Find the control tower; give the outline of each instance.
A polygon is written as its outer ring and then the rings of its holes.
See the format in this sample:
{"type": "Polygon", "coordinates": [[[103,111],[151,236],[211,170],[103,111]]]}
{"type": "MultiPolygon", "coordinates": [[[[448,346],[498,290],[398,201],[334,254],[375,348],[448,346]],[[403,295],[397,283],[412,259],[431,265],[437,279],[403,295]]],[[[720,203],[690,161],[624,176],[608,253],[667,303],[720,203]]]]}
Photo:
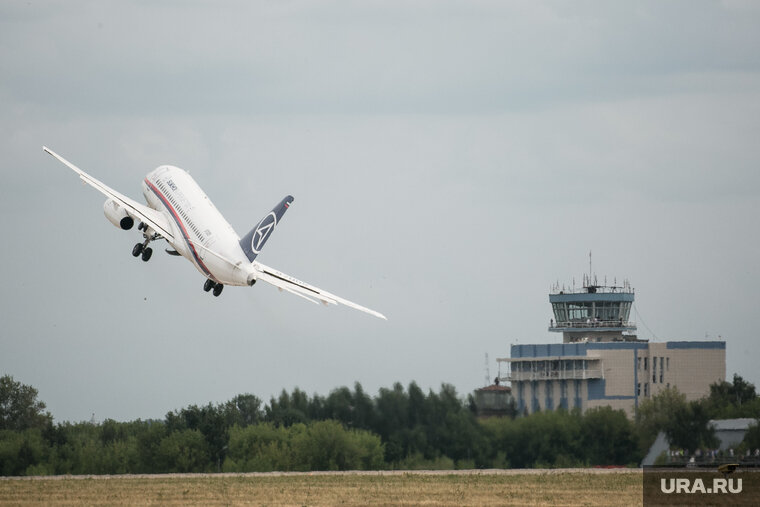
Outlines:
{"type": "Polygon", "coordinates": [[[583,285],[580,289],[560,287],[558,284],[553,287],[549,297],[554,316],[550,323],[549,331],[563,333],[563,343],[596,342],[640,341],[634,333],[637,325],[628,319],[634,299],[634,291],[627,280],[621,285],[598,285],[596,278],[592,281],[590,276],[584,275],[583,285]]]}
{"type": "Polygon", "coordinates": [[[710,384],[725,381],[725,341],[650,341],[638,339],[635,334],[636,324],[628,320],[635,293],[629,283],[598,284],[596,279],[586,275],[581,288],[552,287],[549,296],[554,318],[550,322],[549,331],[563,333],[563,343],[537,343],[511,344],[509,358],[499,358],[499,381],[510,382],[518,414],[529,414],[539,411],[576,408],[582,411],[603,406],[624,410],[630,419],[634,417],[640,401],[648,399],[671,387],[676,387],[690,402],[710,394],[710,384]]]}

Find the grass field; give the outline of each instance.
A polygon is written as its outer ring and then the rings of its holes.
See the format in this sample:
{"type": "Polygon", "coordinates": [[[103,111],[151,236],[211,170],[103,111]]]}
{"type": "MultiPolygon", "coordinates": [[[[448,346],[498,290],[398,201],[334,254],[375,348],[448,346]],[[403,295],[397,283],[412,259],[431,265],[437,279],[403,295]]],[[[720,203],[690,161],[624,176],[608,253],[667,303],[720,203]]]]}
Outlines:
{"type": "Polygon", "coordinates": [[[495,470],[464,473],[403,472],[185,475],[70,477],[0,479],[0,505],[233,505],[244,504],[267,505],[483,505],[548,505],[629,506],[642,504],[642,476],[640,470],[555,470],[499,471],[495,470]]]}

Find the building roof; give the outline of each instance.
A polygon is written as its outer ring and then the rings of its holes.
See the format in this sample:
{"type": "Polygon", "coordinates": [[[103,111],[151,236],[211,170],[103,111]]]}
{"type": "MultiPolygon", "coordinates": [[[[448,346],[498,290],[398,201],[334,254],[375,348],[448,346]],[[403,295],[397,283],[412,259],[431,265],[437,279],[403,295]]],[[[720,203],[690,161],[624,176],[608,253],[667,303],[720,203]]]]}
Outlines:
{"type": "Polygon", "coordinates": [[[598,361],[602,358],[593,356],[574,356],[569,355],[565,356],[552,356],[530,357],[502,358],[497,358],[497,362],[534,362],[547,361],[570,360],[577,360],[598,361]]]}
{"type": "Polygon", "coordinates": [[[753,418],[735,418],[737,419],[732,419],[710,420],[709,423],[714,427],[716,431],[747,431],[750,426],[758,424],[757,420],[753,418]]]}
{"type": "Polygon", "coordinates": [[[477,389],[477,391],[492,391],[511,392],[511,388],[509,386],[505,386],[493,384],[489,386],[477,389]]]}

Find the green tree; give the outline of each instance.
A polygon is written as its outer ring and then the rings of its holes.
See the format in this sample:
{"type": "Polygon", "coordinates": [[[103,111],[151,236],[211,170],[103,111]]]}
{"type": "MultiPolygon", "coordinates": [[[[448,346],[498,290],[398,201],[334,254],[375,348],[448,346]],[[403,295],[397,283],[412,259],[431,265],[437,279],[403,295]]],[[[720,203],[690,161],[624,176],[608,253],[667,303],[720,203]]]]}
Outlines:
{"type": "Polygon", "coordinates": [[[324,420],[330,419],[339,421],[345,426],[349,428],[362,429],[371,429],[375,418],[373,400],[364,392],[360,383],[355,382],[353,393],[349,388],[344,386],[333,390],[324,401],[319,419],[324,420]]]}
{"type": "Polygon", "coordinates": [[[408,448],[403,433],[409,426],[408,397],[400,383],[395,382],[392,389],[381,388],[375,400],[377,418],[374,430],[380,435],[385,444],[385,458],[387,462],[398,462],[408,454],[408,448]]]}
{"type": "Polygon", "coordinates": [[[732,382],[721,381],[710,385],[710,393],[704,403],[712,419],[748,417],[760,417],[760,399],[757,395],[754,385],[746,381],[738,374],[734,374],[732,382]]]}
{"type": "Polygon", "coordinates": [[[207,459],[209,463],[213,463],[220,467],[225,455],[228,439],[228,427],[225,423],[225,419],[222,408],[215,407],[210,403],[204,406],[191,405],[178,411],[168,413],[166,417],[166,424],[170,435],[176,431],[181,431],[186,429],[197,430],[202,434],[207,444],[204,448],[208,454],[207,459]]]}
{"type": "Polygon", "coordinates": [[[426,402],[426,396],[416,382],[412,381],[407,388],[409,402],[408,403],[408,417],[409,425],[412,427],[419,425],[427,424],[429,420],[428,413],[428,405],[426,402]]]}
{"type": "Polygon", "coordinates": [[[0,430],[22,430],[33,428],[46,429],[52,425],[52,417],[49,412],[45,412],[46,405],[41,401],[37,400],[38,391],[34,387],[15,381],[11,375],[0,376],[0,430]]]}
{"type": "Polygon", "coordinates": [[[307,470],[358,470],[370,466],[375,466],[382,463],[383,450],[379,437],[363,430],[347,430],[337,421],[327,420],[312,423],[306,426],[306,430],[293,436],[292,443],[295,459],[299,466],[305,466],[307,470]]]}
{"type": "Polygon", "coordinates": [[[374,403],[371,397],[365,393],[362,386],[359,382],[355,382],[352,396],[353,416],[352,427],[358,429],[364,429],[369,430],[373,427],[376,417],[374,403]]]}
{"type": "Polygon", "coordinates": [[[223,417],[225,425],[227,428],[237,425],[243,427],[254,424],[256,424],[262,420],[263,416],[261,408],[261,400],[253,394],[242,394],[236,396],[231,400],[225,403],[219,407],[223,417]]]}
{"type": "MultiPolygon", "coordinates": [[[[22,431],[0,430],[0,475],[7,476],[14,476],[25,475],[28,469],[37,467],[47,461],[48,448],[43,439],[39,429],[29,429],[22,431]]],[[[44,468],[38,472],[47,473],[44,468]]]]}
{"type": "Polygon", "coordinates": [[[159,451],[162,440],[166,437],[168,433],[166,425],[160,421],[148,421],[142,422],[138,421],[139,425],[136,432],[136,442],[138,465],[138,471],[141,473],[160,473],[166,471],[161,469],[161,464],[159,460],[159,451]]]}
{"type": "Polygon", "coordinates": [[[591,465],[622,465],[639,462],[641,458],[638,448],[638,443],[633,425],[626,415],[622,410],[614,410],[610,407],[601,407],[588,410],[583,414],[581,424],[581,453],[584,461],[591,465]]]}
{"type": "Polygon", "coordinates": [[[355,408],[352,402],[352,394],[348,387],[343,386],[339,388],[332,390],[325,400],[324,409],[325,411],[324,418],[339,421],[352,428],[354,421],[354,413],[355,408]]]}
{"type": "Polygon", "coordinates": [[[157,459],[163,472],[176,472],[180,473],[199,472],[206,472],[211,468],[208,459],[208,445],[203,435],[199,430],[191,429],[186,429],[171,433],[161,441],[157,455],[157,459]]]}
{"type": "Polygon", "coordinates": [[[752,454],[755,450],[760,449],[760,419],[754,424],[750,426],[743,440],[743,444],[745,449],[749,449],[752,454]]]}
{"type": "Polygon", "coordinates": [[[636,423],[639,440],[640,450],[645,453],[654,442],[659,431],[664,431],[674,418],[676,413],[680,411],[686,410],[687,404],[685,395],[679,391],[676,387],[671,387],[663,390],[650,398],[640,402],[636,415],[636,423]]]}
{"type": "Polygon", "coordinates": [[[307,413],[304,409],[303,403],[304,394],[298,390],[294,393],[293,401],[286,390],[283,389],[278,398],[271,397],[269,404],[265,408],[265,420],[274,424],[288,426],[298,423],[304,423],[308,421],[307,413]]]}
{"type": "Polygon", "coordinates": [[[709,424],[710,417],[704,405],[698,401],[692,401],[677,408],[672,417],[666,424],[664,429],[671,445],[691,452],[701,448],[716,448],[719,444],[715,434],[714,427],[709,424]]]}
{"type": "Polygon", "coordinates": [[[286,426],[276,426],[272,423],[262,423],[245,427],[234,426],[230,429],[229,450],[224,466],[224,472],[256,472],[287,471],[296,470],[290,441],[294,433],[302,431],[303,425],[286,426]]]}
{"type": "Polygon", "coordinates": [[[428,443],[433,447],[427,449],[425,454],[430,457],[442,454],[458,462],[466,461],[480,467],[485,466],[486,457],[489,453],[488,446],[482,426],[478,424],[474,415],[457,396],[456,390],[451,384],[442,384],[438,393],[429,392],[423,412],[423,420],[428,443]]]}
{"type": "Polygon", "coordinates": [[[564,410],[531,413],[527,416],[514,419],[506,418],[495,418],[483,421],[482,425],[486,431],[494,453],[494,465],[503,467],[522,468],[538,466],[574,466],[583,462],[581,435],[581,416],[579,411],[568,412],[564,410]]]}

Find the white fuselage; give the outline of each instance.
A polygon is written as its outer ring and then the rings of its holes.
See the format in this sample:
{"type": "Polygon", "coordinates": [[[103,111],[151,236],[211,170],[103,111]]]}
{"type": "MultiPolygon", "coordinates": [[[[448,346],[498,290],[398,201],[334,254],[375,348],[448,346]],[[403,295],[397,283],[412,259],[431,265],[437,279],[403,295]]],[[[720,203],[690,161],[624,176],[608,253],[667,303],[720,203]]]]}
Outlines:
{"type": "Polygon", "coordinates": [[[250,263],[239,243],[240,239],[238,235],[191,176],[183,170],[173,166],[165,165],[159,167],[147,175],[142,184],[143,193],[148,204],[152,208],[163,213],[169,217],[174,240],[169,242],[179,254],[188,259],[205,277],[226,285],[248,285],[251,271],[250,263]]]}
{"type": "Polygon", "coordinates": [[[138,220],[144,242],[135,244],[131,254],[147,263],[154,251],[148,246],[153,240],[164,239],[175,249],[167,253],[184,256],[206,277],[203,288],[206,293],[213,289],[213,296],[219,296],[225,285],[249,286],[260,280],[316,304],[342,304],[385,320],[385,315],[345,299],[260,263],[255,259],[294,198],[290,195],[286,196],[241,239],[190,175],[181,169],[167,165],[161,166],[148,174],[141,185],[148,206],[144,205],[118,192],[43,145],[43,150],[75,172],[81,180],[107,197],[102,212],[114,226],[123,230],[130,230],[138,220]]]}

